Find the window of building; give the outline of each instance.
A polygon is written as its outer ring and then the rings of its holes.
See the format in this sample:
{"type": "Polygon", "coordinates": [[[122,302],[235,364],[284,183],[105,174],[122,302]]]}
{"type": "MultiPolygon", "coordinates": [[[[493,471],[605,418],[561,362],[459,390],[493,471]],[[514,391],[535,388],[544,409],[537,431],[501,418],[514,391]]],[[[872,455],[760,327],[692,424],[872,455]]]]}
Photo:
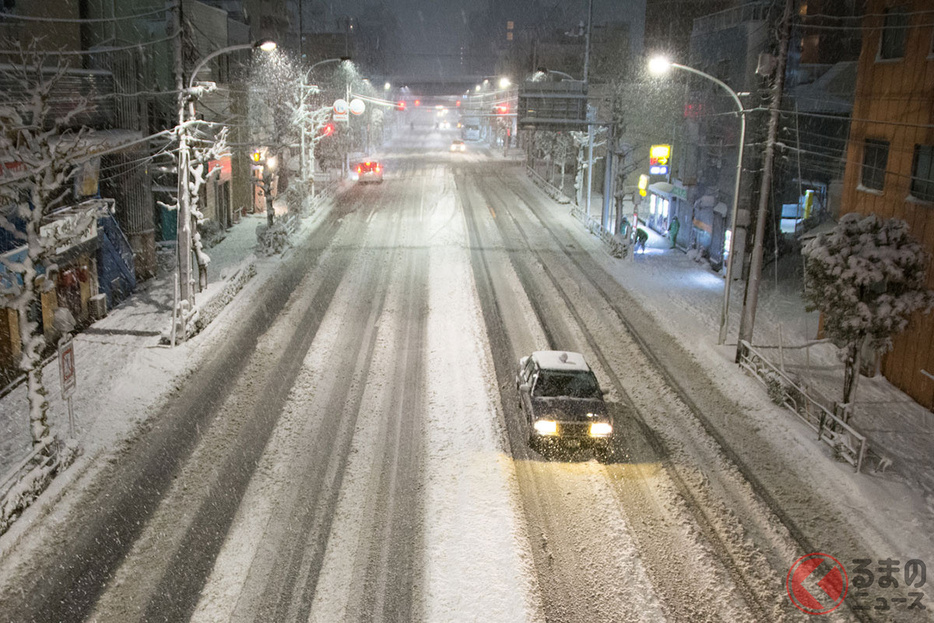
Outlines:
{"type": "Polygon", "coordinates": [[[902,6],[886,8],[884,20],[879,55],[879,59],[898,59],[904,57],[908,27],[909,18],[907,7],[902,6]]]}
{"type": "Polygon", "coordinates": [[[884,185],[884,177],[886,168],[889,149],[889,142],[884,140],[874,139],[866,139],[864,145],[861,180],[861,185],[866,188],[876,190],[882,190],[884,185]]]}
{"type": "Polygon", "coordinates": [[[925,201],[930,201],[934,202],[934,146],[928,145],[916,145],[912,170],[911,189],[911,195],[916,198],[925,201]]]}

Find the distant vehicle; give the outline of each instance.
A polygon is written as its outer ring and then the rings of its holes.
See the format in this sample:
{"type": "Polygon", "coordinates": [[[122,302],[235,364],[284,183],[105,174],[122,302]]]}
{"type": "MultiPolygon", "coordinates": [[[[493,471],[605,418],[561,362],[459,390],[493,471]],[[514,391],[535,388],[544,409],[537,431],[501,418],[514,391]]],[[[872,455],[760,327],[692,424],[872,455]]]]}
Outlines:
{"type": "Polygon", "coordinates": [[[465,140],[470,141],[479,141],[481,137],[479,120],[473,118],[462,120],[462,135],[465,140]]]}
{"type": "Polygon", "coordinates": [[[439,125],[440,129],[450,129],[450,122],[448,121],[441,121],[439,125]]]}
{"type": "Polygon", "coordinates": [[[464,141],[459,139],[452,140],[450,147],[450,152],[465,152],[466,148],[464,141]]]}
{"type": "Polygon", "coordinates": [[[374,182],[381,183],[383,180],[383,176],[382,167],[378,161],[365,161],[358,164],[356,170],[358,182],[374,182]]]}
{"type": "Polygon", "coordinates": [[[529,445],[536,450],[547,444],[552,446],[561,445],[572,448],[590,447],[600,461],[610,456],[613,433],[613,423],[604,399],[605,392],[601,389],[595,375],[580,353],[560,351],[537,351],[519,361],[516,383],[520,407],[525,416],[529,430],[529,445]]]}

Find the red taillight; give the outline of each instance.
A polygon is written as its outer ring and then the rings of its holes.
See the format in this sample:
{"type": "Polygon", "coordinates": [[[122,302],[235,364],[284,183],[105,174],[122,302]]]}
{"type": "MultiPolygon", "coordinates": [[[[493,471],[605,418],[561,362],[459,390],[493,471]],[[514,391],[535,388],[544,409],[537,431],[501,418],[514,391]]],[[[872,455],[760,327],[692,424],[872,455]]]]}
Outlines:
{"type": "Polygon", "coordinates": [[[378,165],[375,168],[375,170],[378,174],[380,171],[380,167],[378,165]]]}
{"type": "Polygon", "coordinates": [[[358,174],[362,173],[362,167],[358,166],[357,168],[357,172],[358,174]]]}

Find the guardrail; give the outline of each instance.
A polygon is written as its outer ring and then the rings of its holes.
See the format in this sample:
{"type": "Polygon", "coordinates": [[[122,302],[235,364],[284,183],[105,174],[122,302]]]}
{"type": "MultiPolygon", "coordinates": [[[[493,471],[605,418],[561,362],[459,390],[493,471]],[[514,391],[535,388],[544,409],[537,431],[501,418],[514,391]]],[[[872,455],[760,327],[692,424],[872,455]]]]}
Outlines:
{"type": "Polygon", "coordinates": [[[756,378],[766,387],[772,401],[785,407],[795,414],[818,434],[818,440],[832,447],[837,456],[854,466],[856,472],[859,473],[869,450],[866,437],[849,425],[834,412],[839,407],[833,404],[825,405],[826,399],[816,396],[803,387],[794,379],[774,365],[746,341],[741,341],[739,365],[756,378]]]}
{"type": "Polygon", "coordinates": [[[622,240],[604,228],[598,220],[588,215],[576,205],[571,210],[571,214],[581,222],[591,233],[599,238],[607,248],[608,252],[614,257],[619,258],[625,258],[628,254],[630,247],[627,241],[622,240]]]}
{"type": "Polygon", "coordinates": [[[65,442],[50,436],[34,447],[27,456],[0,480],[0,535],[6,532],[9,528],[49,485],[54,477],[74,462],[80,452],[80,447],[73,441],[65,442]]]}
{"type": "Polygon", "coordinates": [[[528,174],[539,187],[555,201],[562,204],[567,204],[571,202],[571,199],[566,195],[562,191],[546,180],[537,172],[526,164],[526,167],[528,174]]]}
{"type": "MultiPolygon", "coordinates": [[[[589,216],[584,212],[576,204],[572,204],[571,213],[576,218],[594,235],[601,239],[610,254],[617,258],[624,258],[628,255],[629,249],[628,241],[622,240],[605,229],[599,221],[589,216]]],[[[526,169],[529,176],[540,188],[554,200],[563,204],[571,203],[570,199],[533,169],[527,165],[526,169]]]]}

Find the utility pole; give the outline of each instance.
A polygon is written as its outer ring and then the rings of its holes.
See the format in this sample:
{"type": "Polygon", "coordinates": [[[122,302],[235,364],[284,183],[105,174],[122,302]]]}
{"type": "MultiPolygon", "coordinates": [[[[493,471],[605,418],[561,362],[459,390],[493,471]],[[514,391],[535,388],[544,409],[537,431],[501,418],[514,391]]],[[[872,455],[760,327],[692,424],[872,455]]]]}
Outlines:
{"type": "Polygon", "coordinates": [[[794,9],[795,0],[786,0],[780,30],[779,51],[775,71],[769,108],[769,119],[758,205],[753,253],[747,285],[745,293],[737,345],[736,360],[738,363],[742,350],[741,344],[743,340],[751,342],[753,333],[764,250],[765,225],[768,214],[776,138],[778,130],[779,117],[794,9]]]}
{"type": "MultiPolygon", "coordinates": [[[[587,186],[586,201],[586,211],[589,220],[591,213],[592,190],[593,174],[592,170],[594,162],[593,158],[594,140],[594,124],[595,118],[591,117],[589,102],[587,106],[588,136],[588,157],[586,182],[587,186]]],[[[585,52],[583,76],[584,88],[589,93],[589,67],[590,45],[593,14],[593,0],[589,0],[587,28],[585,38],[585,52]]]]}
{"type": "MultiPolygon", "coordinates": [[[[300,142],[300,177],[302,186],[301,191],[301,195],[303,204],[308,188],[308,179],[306,147],[307,121],[305,118],[306,78],[303,72],[300,84],[300,88],[299,121],[301,125],[300,142]]],[[[306,207],[303,205],[302,210],[306,207]]]]}
{"type": "Polygon", "coordinates": [[[189,198],[190,191],[189,164],[190,155],[189,151],[186,106],[189,94],[185,87],[183,59],[183,25],[182,2],[176,2],[172,10],[173,24],[177,34],[174,40],[176,89],[178,93],[178,109],[179,136],[177,206],[177,240],[179,297],[181,301],[187,301],[190,305],[194,304],[192,275],[191,222],[189,198]]]}

